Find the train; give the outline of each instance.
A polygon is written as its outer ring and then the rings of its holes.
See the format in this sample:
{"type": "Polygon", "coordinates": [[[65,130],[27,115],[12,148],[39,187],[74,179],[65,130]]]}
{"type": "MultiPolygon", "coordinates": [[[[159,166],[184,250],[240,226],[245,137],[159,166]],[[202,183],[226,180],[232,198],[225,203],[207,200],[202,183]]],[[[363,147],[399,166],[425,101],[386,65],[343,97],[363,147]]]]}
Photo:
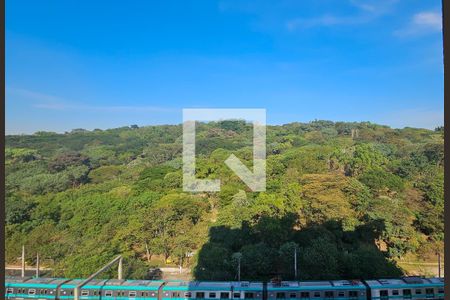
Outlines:
{"type": "MultiPolygon", "coordinates": [[[[124,300],[128,299],[143,300],[223,300],[227,299],[272,300],[377,300],[402,299],[444,299],[444,278],[404,277],[393,279],[353,280],[307,281],[282,281],[260,282],[238,281],[190,281],[138,280],[94,279],[81,288],[79,299],[100,300],[124,300]]],[[[48,278],[18,277],[6,277],[5,282],[5,299],[23,300],[28,299],[42,300],[46,299],[67,300],[74,299],[74,288],[84,280],[80,279],[48,278]]]]}

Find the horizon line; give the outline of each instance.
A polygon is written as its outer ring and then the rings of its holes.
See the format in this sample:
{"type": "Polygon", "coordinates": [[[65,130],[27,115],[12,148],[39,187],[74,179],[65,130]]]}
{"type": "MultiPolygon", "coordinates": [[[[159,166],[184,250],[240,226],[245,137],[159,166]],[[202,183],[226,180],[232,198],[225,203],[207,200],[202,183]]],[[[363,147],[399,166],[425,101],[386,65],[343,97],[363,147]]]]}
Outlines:
{"type": "MultiPolygon", "coordinates": [[[[81,130],[89,132],[114,130],[122,128],[130,128],[135,125],[139,128],[149,127],[164,126],[181,126],[182,122],[179,123],[169,123],[151,124],[141,125],[135,124],[131,124],[108,128],[101,128],[97,127],[90,129],[80,127],[62,131],[44,130],[38,130],[31,133],[27,132],[8,133],[6,129],[5,136],[21,136],[34,135],[38,133],[47,133],[64,135],[65,134],[69,134],[74,131],[81,130]]],[[[335,121],[323,119],[316,119],[308,121],[295,121],[284,123],[271,123],[267,122],[266,126],[284,126],[296,123],[307,124],[315,122],[323,121],[332,122],[333,124],[340,123],[351,123],[360,124],[367,123],[390,128],[396,130],[403,130],[408,128],[420,130],[426,130],[433,131],[437,128],[444,126],[445,125],[437,125],[434,129],[421,127],[407,126],[401,127],[396,127],[384,124],[366,120],[367,121],[335,121]]],[[[201,123],[209,123],[220,122],[221,120],[215,121],[198,121],[201,123]]],[[[248,121],[243,119],[229,119],[232,120],[241,120],[248,121]]]]}

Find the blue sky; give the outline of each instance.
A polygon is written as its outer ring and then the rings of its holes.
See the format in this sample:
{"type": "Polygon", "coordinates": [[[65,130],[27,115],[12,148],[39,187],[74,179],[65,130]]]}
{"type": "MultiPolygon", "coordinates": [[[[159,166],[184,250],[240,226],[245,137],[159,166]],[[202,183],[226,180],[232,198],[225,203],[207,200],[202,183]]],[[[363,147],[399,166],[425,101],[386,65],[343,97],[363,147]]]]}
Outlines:
{"type": "Polygon", "coordinates": [[[400,128],[405,126],[431,128],[443,124],[443,82],[441,0],[381,0],[371,1],[355,0],[191,1],[38,1],[6,0],[6,133],[30,133],[40,130],[63,132],[74,128],[103,129],[128,125],[173,124],[182,122],[181,108],[266,108],[268,124],[281,124],[296,121],[306,122],[316,119],[340,121],[372,121],[400,128]]]}

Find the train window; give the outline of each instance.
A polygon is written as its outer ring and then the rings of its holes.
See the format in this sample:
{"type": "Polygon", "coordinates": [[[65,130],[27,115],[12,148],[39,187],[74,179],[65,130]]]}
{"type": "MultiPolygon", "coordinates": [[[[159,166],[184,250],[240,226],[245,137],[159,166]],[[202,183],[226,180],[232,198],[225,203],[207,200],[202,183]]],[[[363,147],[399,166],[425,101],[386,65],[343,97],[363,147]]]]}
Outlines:
{"type": "Polygon", "coordinates": [[[308,292],[301,292],[300,294],[300,298],[305,299],[309,299],[310,297],[310,293],[308,292]]]}
{"type": "Polygon", "coordinates": [[[179,298],[180,297],[180,293],[178,292],[172,292],[172,298],[179,298]]]}
{"type": "Polygon", "coordinates": [[[229,293],[225,292],[221,292],[220,295],[220,299],[229,299],[229,293]]]}
{"type": "Polygon", "coordinates": [[[325,299],[331,299],[335,296],[333,296],[333,292],[331,291],[325,291],[325,296],[324,294],[325,299]]]}
{"type": "Polygon", "coordinates": [[[290,293],[289,297],[292,298],[296,298],[297,297],[296,293],[290,293]]]}
{"type": "Polygon", "coordinates": [[[216,293],[212,292],[210,292],[208,296],[210,298],[216,298],[216,293]]]}
{"type": "Polygon", "coordinates": [[[314,297],[320,297],[320,292],[314,292],[314,297]]]}
{"type": "Polygon", "coordinates": [[[426,294],[429,295],[434,295],[434,290],[432,288],[428,288],[427,290],[426,288],[426,294]]]}
{"type": "Polygon", "coordinates": [[[81,296],[88,296],[89,295],[89,291],[87,290],[82,290],[81,292],[81,296]]]}
{"type": "Polygon", "coordinates": [[[35,295],[36,294],[36,290],[34,289],[29,289],[28,291],[28,295],[35,295]]]}
{"type": "Polygon", "coordinates": [[[48,292],[46,288],[44,291],[44,294],[47,294],[48,292]]]}
{"type": "Polygon", "coordinates": [[[403,299],[410,299],[412,298],[412,294],[410,289],[404,289],[403,292],[403,299]]]}
{"type": "Polygon", "coordinates": [[[190,298],[191,296],[191,292],[186,292],[184,296],[186,297],[184,298],[190,298]]]}
{"type": "Polygon", "coordinates": [[[128,296],[131,297],[136,297],[137,293],[136,291],[129,291],[128,296]]]}
{"type": "Polygon", "coordinates": [[[439,288],[438,291],[439,294],[444,294],[444,289],[439,288]]]}
{"type": "Polygon", "coordinates": [[[112,291],[110,290],[106,291],[105,292],[105,296],[112,297],[112,291]]]}
{"type": "Polygon", "coordinates": [[[338,293],[338,297],[344,297],[345,296],[345,292],[343,291],[339,291],[338,293]]]}
{"type": "Polygon", "coordinates": [[[247,299],[253,299],[254,297],[254,293],[248,292],[247,291],[244,295],[244,298],[247,299]]]}
{"type": "Polygon", "coordinates": [[[12,294],[13,292],[13,288],[7,288],[6,293],[8,294],[12,294]]]}
{"type": "Polygon", "coordinates": [[[397,290],[392,290],[392,295],[399,295],[399,291],[397,290]]]}
{"type": "Polygon", "coordinates": [[[196,298],[202,299],[205,298],[205,293],[203,292],[197,292],[196,294],[196,298]]]}
{"type": "Polygon", "coordinates": [[[387,300],[389,298],[388,294],[388,290],[380,290],[380,299],[383,300],[387,300]]]}
{"type": "Polygon", "coordinates": [[[233,298],[240,298],[240,293],[233,293],[233,298]]]}
{"type": "Polygon", "coordinates": [[[415,290],[415,294],[419,295],[417,294],[422,294],[422,290],[420,289],[417,289],[415,290]]]}
{"type": "Polygon", "coordinates": [[[349,291],[348,294],[349,294],[349,298],[352,299],[357,299],[358,295],[358,292],[356,291],[349,291]]]}
{"type": "Polygon", "coordinates": [[[276,292],[276,297],[277,299],[281,299],[285,298],[285,293],[279,292],[277,294],[276,292]]]}

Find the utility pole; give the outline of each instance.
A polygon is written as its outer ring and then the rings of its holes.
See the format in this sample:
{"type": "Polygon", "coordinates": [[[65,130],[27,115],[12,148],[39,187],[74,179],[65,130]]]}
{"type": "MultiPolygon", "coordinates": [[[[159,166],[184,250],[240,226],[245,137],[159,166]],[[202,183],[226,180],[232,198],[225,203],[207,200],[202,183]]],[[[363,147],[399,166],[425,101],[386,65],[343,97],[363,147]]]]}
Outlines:
{"type": "Polygon", "coordinates": [[[233,259],[237,260],[238,264],[238,281],[240,281],[241,275],[241,262],[242,254],[239,252],[235,253],[234,253],[232,257],[233,259]]]}
{"type": "Polygon", "coordinates": [[[297,247],[295,247],[294,250],[294,271],[295,279],[297,279],[297,274],[298,276],[297,271],[297,247]]]}
{"type": "Polygon", "coordinates": [[[122,280],[123,270],[123,259],[121,256],[118,263],[118,279],[121,280],[122,280]]]}
{"type": "Polygon", "coordinates": [[[25,247],[26,246],[22,245],[22,249],[21,264],[21,277],[25,277],[25,247]]]}
{"type": "Polygon", "coordinates": [[[438,276],[440,279],[441,275],[441,261],[440,252],[437,253],[438,257],[438,276]]]}
{"type": "Polygon", "coordinates": [[[40,269],[39,271],[40,266],[39,263],[40,265],[39,257],[39,253],[37,253],[36,260],[36,278],[39,278],[40,274],[39,275],[40,271],[39,273],[40,269]]]}
{"type": "Polygon", "coordinates": [[[148,247],[147,241],[145,241],[145,245],[146,251],[147,261],[150,262],[150,253],[148,247]]]}
{"type": "Polygon", "coordinates": [[[240,283],[241,279],[240,279],[241,277],[241,258],[239,258],[238,263],[238,280],[240,283]]]}

